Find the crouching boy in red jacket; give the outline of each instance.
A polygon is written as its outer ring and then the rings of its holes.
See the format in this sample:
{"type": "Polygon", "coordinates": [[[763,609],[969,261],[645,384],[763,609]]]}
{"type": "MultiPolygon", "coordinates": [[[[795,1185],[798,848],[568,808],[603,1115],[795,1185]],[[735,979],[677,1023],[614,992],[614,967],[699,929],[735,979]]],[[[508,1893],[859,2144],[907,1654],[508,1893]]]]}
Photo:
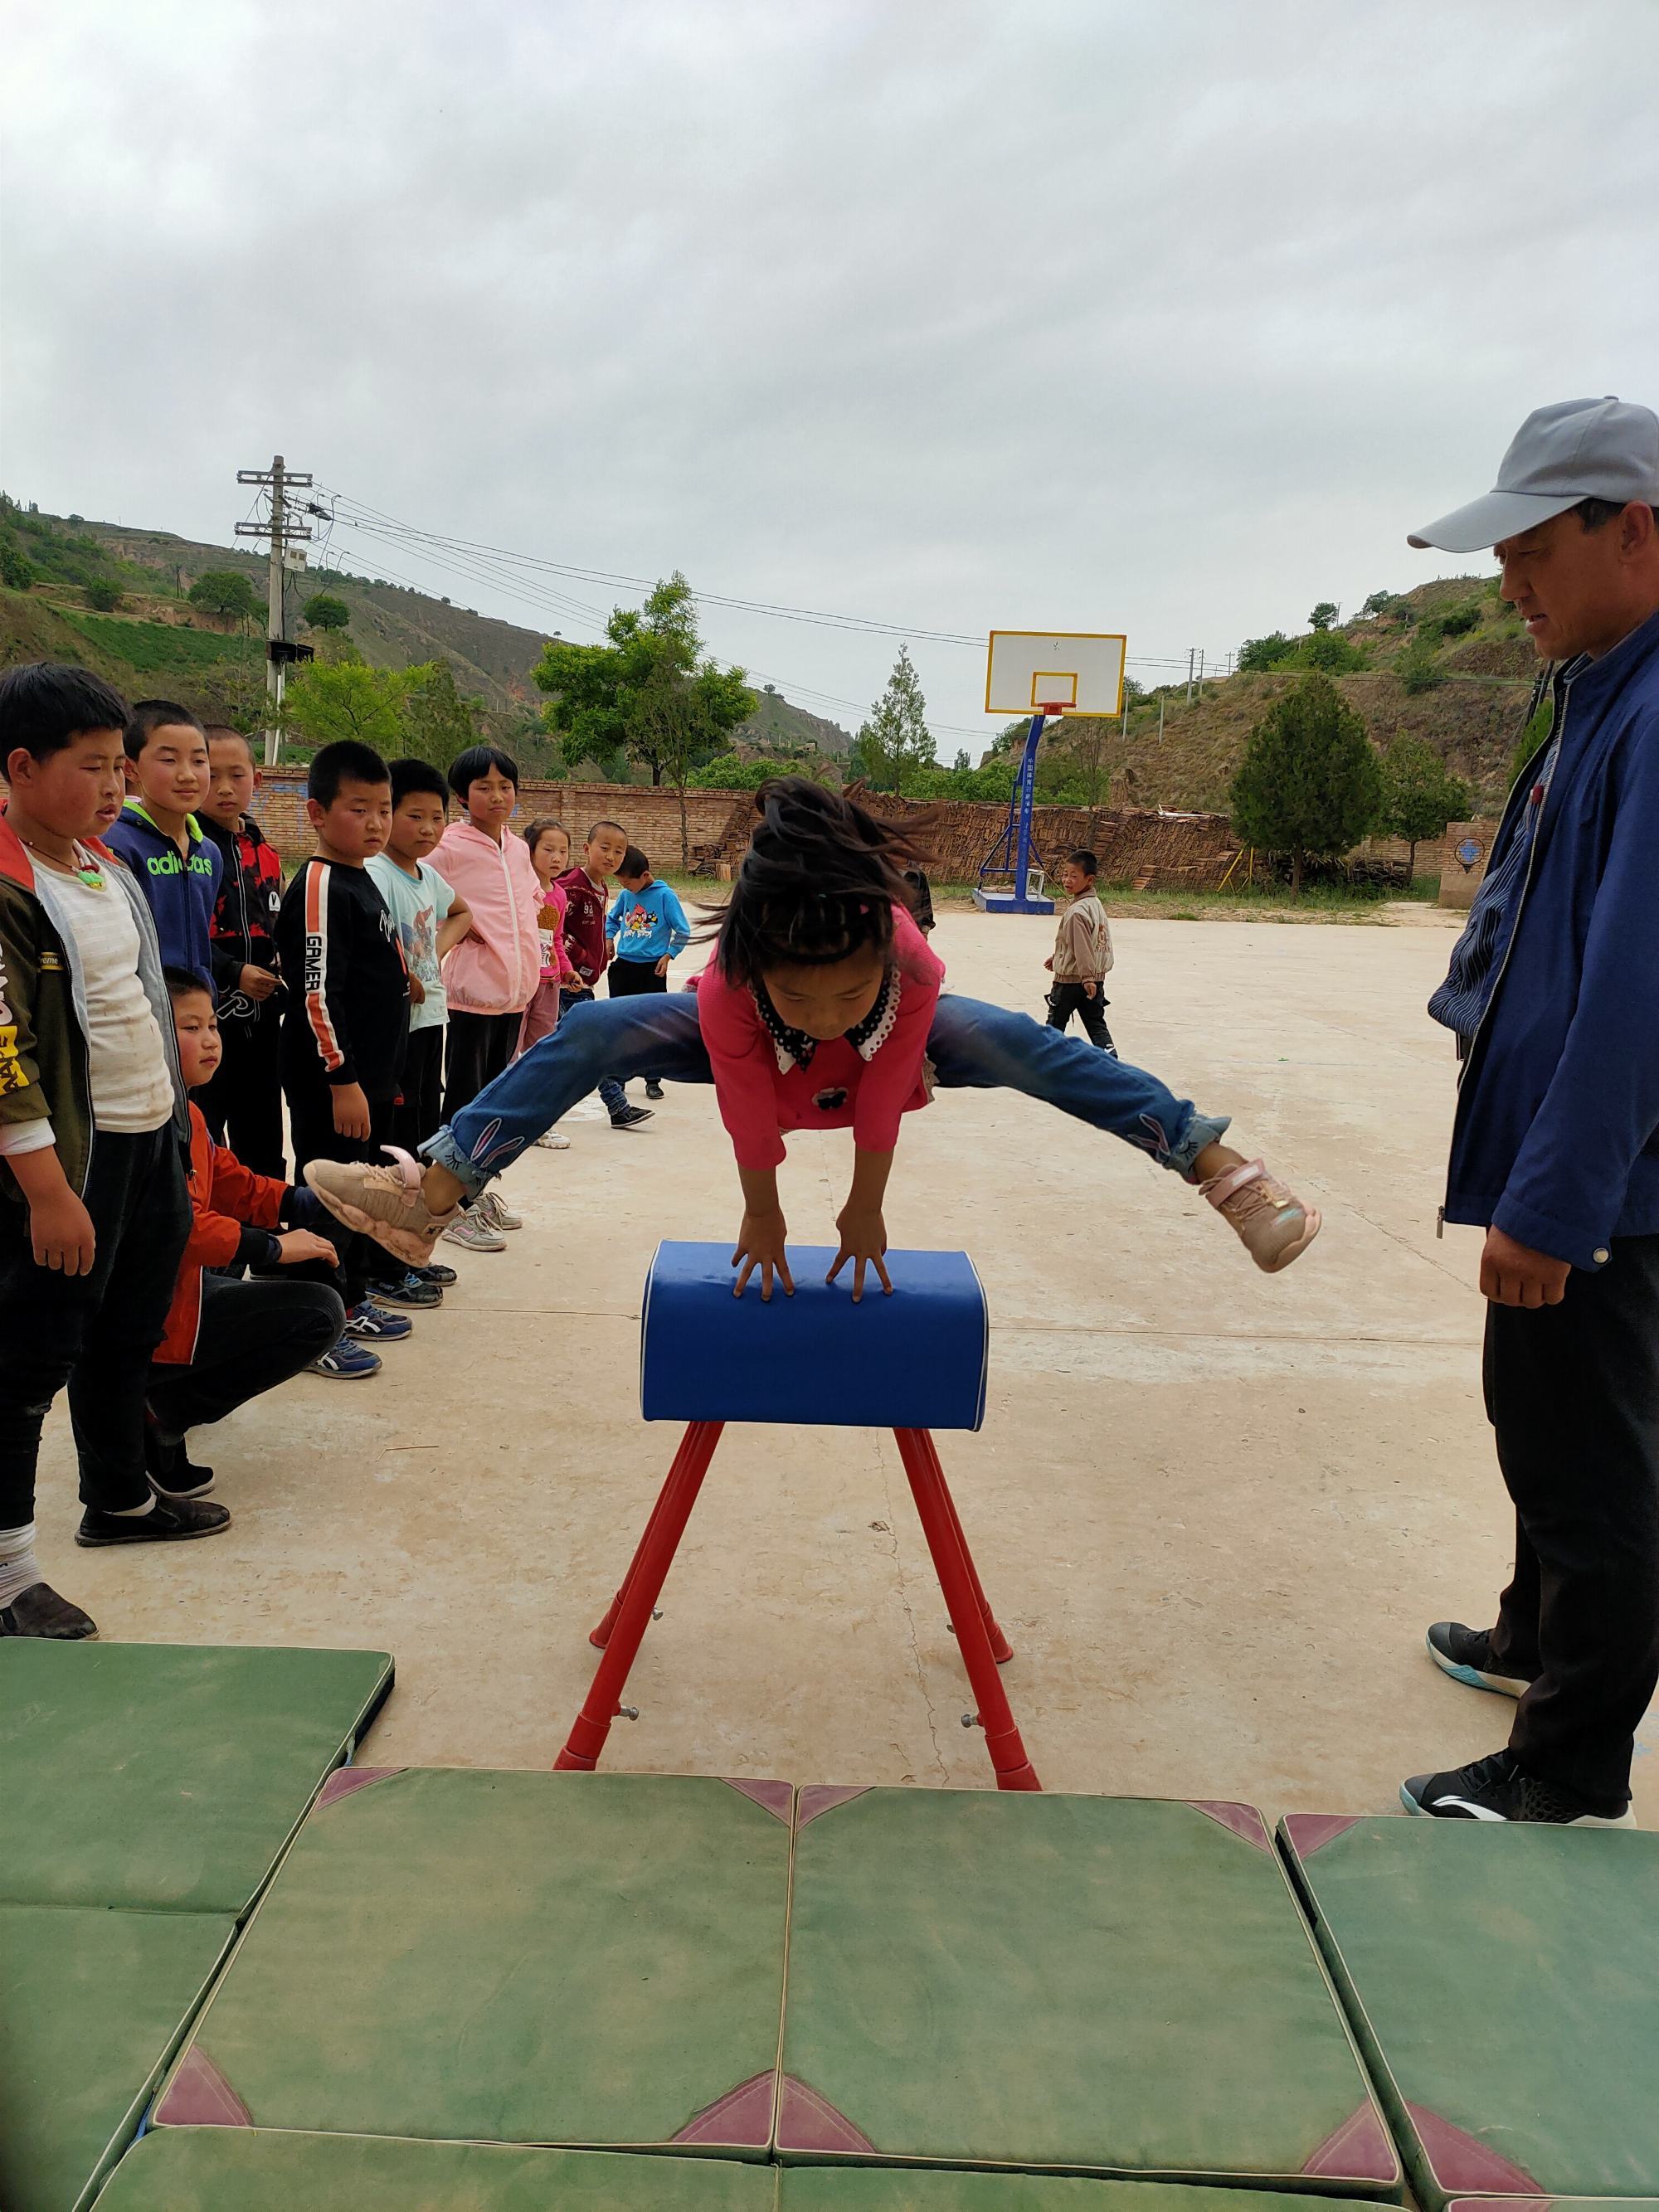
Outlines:
{"type": "MultiPolygon", "coordinates": [[[[246,1280],[213,1272],[237,1262],[259,1268],[336,1269],[335,1246],[314,1229],[328,1217],[312,1194],[252,1171],[212,1139],[199,1107],[189,1105],[191,1224],[162,1340],[151,1368],[147,1393],[146,1462],[152,1486],[162,1498],[201,1498],[213,1485],[213,1470],[191,1463],[184,1443],[189,1429],[215,1421],[308,1367],[328,1372],[344,1326],[344,1302],[330,1282],[284,1274],[246,1280]]],[[[213,999],[198,977],[171,968],[165,972],[184,1082],[188,1089],[205,1085],[219,1066],[222,1054],[213,999]]],[[[374,1372],[379,1358],[348,1345],[352,1372],[374,1372]]]]}

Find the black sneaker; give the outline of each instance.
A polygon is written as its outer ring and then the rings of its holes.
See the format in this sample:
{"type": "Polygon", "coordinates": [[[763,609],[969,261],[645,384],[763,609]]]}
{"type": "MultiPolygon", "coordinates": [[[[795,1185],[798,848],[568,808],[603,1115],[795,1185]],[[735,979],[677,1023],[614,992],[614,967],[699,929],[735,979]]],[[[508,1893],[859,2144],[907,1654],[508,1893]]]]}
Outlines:
{"type": "Polygon", "coordinates": [[[1462,1624],[1449,1621],[1434,1623],[1426,1632],[1426,1646],[1430,1657],[1449,1677],[1466,1685],[1519,1699],[1530,1686],[1530,1679],[1504,1667],[1493,1667],[1491,1658],[1492,1632],[1471,1629],[1462,1624]]]}
{"type": "Polygon", "coordinates": [[[443,1286],[427,1279],[423,1271],[406,1270],[395,1277],[369,1283],[368,1296],[377,1304],[386,1307],[420,1310],[436,1308],[443,1304],[443,1286]]]}
{"type": "Polygon", "coordinates": [[[43,1581],[27,1586],[9,1606],[0,1609],[0,1636],[56,1640],[85,1640],[98,1636],[97,1626],[83,1610],[59,1595],[43,1581]]]}
{"type": "Polygon", "coordinates": [[[665,1096],[662,1084],[653,1078],[646,1081],[645,1094],[647,1100],[661,1101],[665,1096]]]}
{"type": "Polygon", "coordinates": [[[205,1496],[212,1488],[216,1476],[212,1468],[196,1465],[190,1461],[185,1440],[167,1443],[161,1437],[155,1417],[146,1413],[144,1452],[147,1475],[154,1495],[168,1502],[205,1496]]]}
{"type": "Polygon", "coordinates": [[[112,1514],[86,1507],[74,1540],[82,1547],[102,1547],[142,1543],[191,1540],[219,1533],[230,1524],[228,1510],[216,1503],[185,1500],[172,1502],[157,1498],[148,1514],[137,1516],[112,1514]]]}
{"type": "Polygon", "coordinates": [[[629,1104],[611,1115],[611,1122],[613,1128],[619,1129],[630,1128],[653,1118],[652,1109],[629,1104]]]}
{"type": "Polygon", "coordinates": [[[1460,1768],[1413,1777],[1401,1784],[1401,1800],[1407,1813],[1435,1818],[1499,1823],[1529,1822],[1601,1828],[1637,1826],[1631,1806],[1594,1802],[1528,1774],[1507,1748],[1460,1768]]]}
{"type": "Polygon", "coordinates": [[[446,1264],[434,1262],[412,1268],[408,1272],[422,1280],[437,1285],[441,1289],[453,1286],[459,1279],[457,1271],[446,1264]]]}

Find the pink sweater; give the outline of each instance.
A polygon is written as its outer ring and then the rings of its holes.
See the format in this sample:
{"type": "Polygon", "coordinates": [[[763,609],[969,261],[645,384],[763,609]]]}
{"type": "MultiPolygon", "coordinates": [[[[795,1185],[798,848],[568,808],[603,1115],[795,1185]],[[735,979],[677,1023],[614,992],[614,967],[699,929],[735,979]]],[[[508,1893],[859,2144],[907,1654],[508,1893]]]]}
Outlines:
{"type": "Polygon", "coordinates": [[[473,933],[454,947],[442,965],[450,1009],[489,1015],[523,1012],[538,986],[542,959],[538,921],[544,895],[524,839],[507,830],[500,845],[465,818],[449,824],[431,858],[441,872],[471,911],[473,933]]]}
{"type": "Polygon", "coordinates": [[[784,1131],[851,1127],[859,1149],[888,1152],[896,1143],[901,1115],[929,1103],[921,1065],[945,970],[904,908],[894,906],[894,966],[876,1027],[859,1045],[846,1036],[817,1043],[807,1066],[800,1066],[769,1029],[752,992],[727,982],[713,966],[698,980],[696,992],[701,1033],[710,1059],[720,1110],[740,1168],[765,1169],[785,1158],[784,1131]]]}

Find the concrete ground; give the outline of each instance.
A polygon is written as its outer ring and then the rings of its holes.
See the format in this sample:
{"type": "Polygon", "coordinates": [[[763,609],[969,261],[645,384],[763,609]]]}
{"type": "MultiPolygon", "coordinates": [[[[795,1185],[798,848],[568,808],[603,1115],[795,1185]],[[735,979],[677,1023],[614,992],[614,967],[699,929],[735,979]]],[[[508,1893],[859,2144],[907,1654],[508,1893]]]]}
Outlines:
{"type": "MultiPolygon", "coordinates": [[[[905,1125],[887,1216],[895,1244],[968,1248],[984,1277],[994,1320],[989,1410],[982,1434],[943,1436],[940,1449],[989,1592],[1018,1651],[1003,1677],[1038,1773],[1051,1789],[1245,1798],[1267,1810],[1392,1808],[1402,1775],[1486,1753],[1505,1740],[1510,1706],[1446,1681],[1423,1656],[1423,1627],[1443,1615],[1485,1623],[1507,1572],[1512,1531],[1480,1402],[1476,1231],[1433,1231],[1454,1091],[1450,1050],[1421,1010],[1448,952],[1451,920],[1417,909],[1400,928],[1121,921],[1110,1021],[1124,1051],[1235,1122],[1326,1214],[1320,1243],[1285,1277],[1262,1278],[1196,1195],[1133,1152],[1012,1095],[946,1093],[905,1125]]],[[[586,1635],[614,1588],[672,1451],[673,1435],[636,1415],[638,1295],[659,1237],[722,1237],[737,1227],[737,1188],[711,1092],[679,1090],[638,1134],[577,1120],[568,1153],[532,1153],[503,1187],[527,1224],[500,1256],[454,1252],[462,1281],[368,1384],[301,1380],[196,1439],[236,1518],[226,1536],[177,1551],[76,1552],[72,1462],[61,1407],[50,1427],[40,1515],[48,1578],[94,1612],[107,1638],[381,1646],[396,1654],[398,1685],[366,1751],[374,1760],[534,1767],[552,1763],[596,1661],[586,1635]]],[[[729,1431],[629,1688],[642,1717],[612,1730],[609,1765],[836,1781],[987,1785],[983,1738],[959,1725],[969,1693],[890,1437],[862,1431],[729,1431]]],[[[958,989],[1036,1009],[1052,924],[947,912],[935,940],[958,989]]],[[[824,1242],[851,1166],[848,1139],[797,1139],[783,1183],[793,1234],[824,1242]]],[[[1654,1760],[1638,1757],[1638,1814],[1659,1825],[1654,1760]]]]}

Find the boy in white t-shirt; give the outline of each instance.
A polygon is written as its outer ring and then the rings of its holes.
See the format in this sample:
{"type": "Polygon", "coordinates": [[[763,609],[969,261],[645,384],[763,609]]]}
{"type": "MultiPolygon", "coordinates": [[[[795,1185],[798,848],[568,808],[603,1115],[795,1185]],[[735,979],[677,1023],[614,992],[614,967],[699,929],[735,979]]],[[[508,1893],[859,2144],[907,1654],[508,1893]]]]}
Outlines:
{"type": "Polygon", "coordinates": [[[145,1473],[145,1394],[152,1354],[161,1340],[191,1219],[183,1161],[188,1127],[154,922],[132,873],[98,841],[122,806],[124,701],[100,679],[78,668],[36,662],[0,675],[0,769],[9,791],[0,827],[0,1634],[75,1640],[97,1632],[89,1615],[46,1583],[34,1555],[33,1504],[40,1433],[53,1398],[68,1384],[84,1509],[76,1541],[89,1547],[204,1536],[228,1526],[229,1513],[211,1502],[160,1498],[145,1473]]]}
{"type": "Polygon", "coordinates": [[[401,1099],[393,1116],[392,1141],[412,1152],[435,1132],[441,1121],[442,1066],[447,1006],[441,962],[472,927],[470,908],[428,857],[444,834],[448,794],[443,773],[423,761],[406,757],[390,763],[392,808],[387,848],[369,858],[367,867],[397,926],[410,977],[411,1006],[401,1099]]]}

